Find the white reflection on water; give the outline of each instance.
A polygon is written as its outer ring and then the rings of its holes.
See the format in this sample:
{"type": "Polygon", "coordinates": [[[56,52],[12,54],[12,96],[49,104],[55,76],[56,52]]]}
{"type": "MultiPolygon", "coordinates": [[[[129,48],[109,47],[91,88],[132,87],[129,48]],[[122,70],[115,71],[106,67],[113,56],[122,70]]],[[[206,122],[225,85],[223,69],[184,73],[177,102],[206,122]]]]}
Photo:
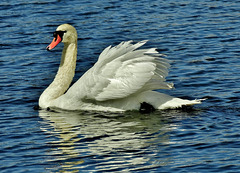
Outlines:
{"type": "Polygon", "coordinates": [[[53,137],[54,135],[56,140],[49,143],[52,147],[52,150],[47,154],[50,156],[48,162],[53,162],[62,167],[56,169],[66,171],[72,171],[80,169],[105,170],[133,170],[151,168],[167,165],[171,162],[171,154],[166,149],[169,143],[169,137],[168,133],[173,127],[164,116],[152,114],[153,115],[144,115],[137,113],[125,113],[121,114],[85,112],[66,112],[62,111],[58,112],[50,112],[41,110],[38,115],[48,124],[41,129],[53,137]]]}

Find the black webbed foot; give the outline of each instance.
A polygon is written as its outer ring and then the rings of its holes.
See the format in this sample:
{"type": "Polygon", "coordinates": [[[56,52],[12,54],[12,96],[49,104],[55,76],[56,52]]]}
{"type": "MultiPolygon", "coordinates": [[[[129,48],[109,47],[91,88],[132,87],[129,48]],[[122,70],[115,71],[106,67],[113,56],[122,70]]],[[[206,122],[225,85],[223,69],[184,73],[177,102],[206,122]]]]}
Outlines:
{"type": "Polygon", "coordinates": [[[151,104],[144,102],[142,103],[141,103],[139,111],[141,113],[146,114],[154,112],[156,110],[151,104]]]}

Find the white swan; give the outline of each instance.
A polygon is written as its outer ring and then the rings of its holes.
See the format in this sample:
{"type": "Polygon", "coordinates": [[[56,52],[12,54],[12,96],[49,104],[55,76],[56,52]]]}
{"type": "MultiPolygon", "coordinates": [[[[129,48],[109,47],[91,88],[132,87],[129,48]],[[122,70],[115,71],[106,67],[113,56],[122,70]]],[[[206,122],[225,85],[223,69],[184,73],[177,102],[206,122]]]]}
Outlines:
{"type": "Polygon", "coordinates": [[[60,66],[54,80],[42,94],[39,99],[39,106],[42,108],[55,107],[68,110],[89,110],[112,111],[118,111],[146,109],[170,109],[179,108],[185,105],[192,105],[201,103],[201,100],[188,100],[177,98],[151,90],[160,89],[169,89],[173,88],[173,84],[164,82],[168,72],[169,64],[166,59],[162,58],[163,55],[159,54],[154,48],[148,49],[137,49],[147,42],[145,40],[132,45],[131,41],[121,43],[114,47],[109,46],[101,53],[98,60],[93,67],[86,72],[80,79],[69,88],[75,73],[77,54],[77,32],[75,28],[68,24],[63,24],[58,27],[54,33],[54,38],[52,42],[47,48],[49,50],[53,49],[58,43],[63,42],[64,44],[60,66]]]}

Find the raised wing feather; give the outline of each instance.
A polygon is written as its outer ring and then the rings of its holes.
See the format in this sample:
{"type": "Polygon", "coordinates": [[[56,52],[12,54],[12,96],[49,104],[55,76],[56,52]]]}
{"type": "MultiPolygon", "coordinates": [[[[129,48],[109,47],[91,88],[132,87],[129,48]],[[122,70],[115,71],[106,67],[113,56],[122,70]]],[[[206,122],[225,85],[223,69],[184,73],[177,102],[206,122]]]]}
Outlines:
{"type": "Polygon", "coordinates": [[[123,42],[118,45],[114,47],[109,46],[100,54],[99,59],[95,65],[79,80],[77,85],[81,85],[81,89],[85,92],[82,97],[85,99],[100,101],[105,101],[107,100],[124,98],[132,94],[148,90],[161,89],[171,89],[173,85],[165,82],[165,78],[168,73],[168,69],[170,66],[166,59],[162,58],[162,55],[158,53],[155,49],[143,49],[135,50],[147,42],[145,41],[134,44],[131,44],[131,40],[127,42],[123,42]]]}

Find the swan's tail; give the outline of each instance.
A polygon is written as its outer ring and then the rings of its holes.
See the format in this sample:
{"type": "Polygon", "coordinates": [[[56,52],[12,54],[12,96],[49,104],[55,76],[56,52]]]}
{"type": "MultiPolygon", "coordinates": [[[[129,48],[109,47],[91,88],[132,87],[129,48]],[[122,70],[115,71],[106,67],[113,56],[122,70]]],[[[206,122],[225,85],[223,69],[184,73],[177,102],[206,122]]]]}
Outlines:
{"type": "Polygon", "coordinates": [[[182,108],[184,106],[191,106],[197,104],[201,104],[203,100],[206,100],[204,99],[200,99],[190,100],[178,98],[173,98],[170,100],[165,102],[165,103],[158,106],[158,109],[173,109],[182,108]]]}
{"type": "Polygon", "coordinates": [[[184,106],[189,106],[197,104],[201,104],[202,100],[203,101],[207,99],[200,99],[190,100],[173,97],[166,94],[161,93],[153,91],[146,91],[141,94],[140,98],[144,98],[144,101],[154,106],[154,108],[162,110],[165,109],[174,109],[181,108],[184,106]]]}

